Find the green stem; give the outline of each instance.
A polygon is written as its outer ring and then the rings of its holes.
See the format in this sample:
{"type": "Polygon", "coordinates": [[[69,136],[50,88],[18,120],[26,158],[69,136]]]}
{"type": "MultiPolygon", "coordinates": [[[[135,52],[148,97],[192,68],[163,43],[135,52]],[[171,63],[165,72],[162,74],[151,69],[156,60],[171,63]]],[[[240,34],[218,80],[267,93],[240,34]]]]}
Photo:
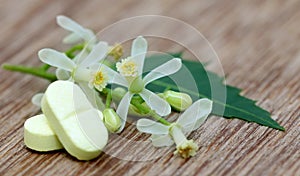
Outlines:
{"type": "MultiPolygon", "coordinates": [[[[160,116],[154,111],[149,108],[149,107],[142,105],[143,101],[141,97],[139,96],[134,96],[131,100],[131,104],[135,106],[140,112],[144,114],[148,114],[156,120],[165,125],[170,125],[172,124],[160,116]]],[[[110,97],[112,92],[111,92],[112,90],[108,88],[105,88],[101,93],[106,96],[107,96],[106,102],[106,106],[107,108],[109,102],[109,107],[111,102],[112,97],[110,97]]]]}
{"type": "Polygon", "coordinates": [[[111,92],[109,92],[107,93],[106,102],[106,108],[110,108],[111,103],[112,99],[112,97],[111,92]]]}
{"type": "Polygon", "coordinates": [[[30,74],[32,75],[46,79],[52,82],[56,80],[57,80],[55,74],[45,72],[43,69],[34,67],[28,67],[20,65],[17,65],[3,64],[2,67],[4,69],[12,71],[16,71],[18,72],[30,74]]]}
{"type": "Polygon", "coordinates": [[[40,68],[45,71],[47,71],[51,66],[47,64],[45,64],[40,67],[40,68]]]}
{"type": "Polygon", "coordinates": [[[65,50],[65,54],[70,58],[73,59],[75,57],[74,52],[79,51],[81,51],[84,47],[86,45],[82,44],[77,44],[79,45],[76,45],[66,51],[65,50]]]}
{"type": "Polygon", "coordinates": [[[131,104],[133,105],[137,108],[143,113],[151,115],[151,117],[152,117],[156,120],[165,125],[169,125],[168,126],[172,124],[160,116],[154,111],[149,108],[150,107],[144,106],[137,100],[132,99],[131,104]]]}
{"type": "Polygon", "coordinates": [[[152,110],[150,112],[151,117],[152,117],[156,120],[162,123],[163,124],[168,126],[172,124],[165,119],[160,116],[152,110]]]}
{"type": "MultiPolygon", "coordinates": [[[[16,65],[4,64],[3,63],[2,68],[10,71],[14,71],[24,73],[29,74],[46,79],[52,82],[56,80],[57,80],[57,77],[54,75],[56,74],[48,73],[47,71],[51,66],[47,64],[45,64],[40,67],[29,67],[21,65],[16,65]]],[[[67,50],[65,53],[71,59],[75,57],[73,52],[80,51],[84,48],[85,45],[83,44],[78,44],[67,50]]]]}

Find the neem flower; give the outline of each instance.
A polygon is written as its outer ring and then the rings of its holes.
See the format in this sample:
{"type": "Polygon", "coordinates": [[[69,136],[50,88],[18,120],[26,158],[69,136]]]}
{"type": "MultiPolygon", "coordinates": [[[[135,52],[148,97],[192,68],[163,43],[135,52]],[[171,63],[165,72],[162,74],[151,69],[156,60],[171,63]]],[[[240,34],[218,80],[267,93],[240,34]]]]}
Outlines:
{"type": "MultiPolygon", "coordinates": [[[[72,60],[65,55],[65,54],[52,49],[48,49],[48,48],[40,50],[38,54],[41,61],[52,66],[57,67],[56,71],[56,75],[58,79],[63,80],[69,80],[78,83],[79,85],[84,91],[88,98],[94,106],[102,110],[105,109],[101,99],[97,96],[97,92],[93,89],[94,87],[100,91],[106,86],[110,79],[115,75],[113,71],[110,75],[111,69],[105,66],[101,66],[100,61],[104,59],[107,54],[108,48],[108,44],[104,42],[100,42],[94,46],[92,50],[87,54],[87,52],[83,51],[80,53],[72,60]]],[[[43,95],[39,94],[32,98],[32,102],[38,106],[43,95]]]]}
{"type": "Polygon", "coordinates": [[[56,21],[57,19],[57,24],[66,30],[72,32],[63,39],[63,43],[70,44],[76,43],[83,39],[90,49],[95,45],[96,45],[97,41],[96,36],[92,30],[82,27],[82,26],[73,20],[65,16],[59,15],[61,16],[57,16],[56,21]]]}
{"type": "Polygon", "coordinates": [[[163,99],[154,93],[145,88],[146,85],[153,81],[158,79],[172,74],[176,72],[180,69],[182,64],[180,59],[175,58],[159,66],[151,71],[143,78],[142,77],[144,61],[146,55],[147,49],[147,42],[142,36],[138,36],[133,42],[131,50],[131,56],[127,57],[116,64],[117,69],[120,74],[115,74],[117,79],[113,79],[112,82],[123,86],[129,89],[121,100],[117,109],[117,113],[118,113],[122,120],[122,125],[118,131],[119,133],[124,128],[127,117],[128,111],[130,104],[131,99],[135,93],[141,96],[148,106],[158,114],[162,116],[166,116],[171,112],[171,108],[169,104],[163,99]],[[126,84],[123,84],[125,80],[126,84]]]}
{"type": "Polygon", "coordinates": [[[58,68],[56,74],[59,79],[64,77],[64,79],[68,78],[80,84],[81,82],[88,83],[90,89],[94,87],[100,91],[105,88],[109,80],[111,74],[109,74],[111,69],[105,66],[102,66],[99,62],[104,59],[107,54],[108,48],[107,43],[103,42],[99,42],[91,51],[86,57],[83,52],[77,55],[73,61],[65,55],[65,54],[52,49],[44,49],[40,50],[38,54],[41,61],[45,63],[58,68]]]}
{"type": "Polygon", "coordinates": [[[166,125],[147,119],[142,119],[138,120],[137,125],[137,129],[142,132],[152,134],[150,139],[152,140],[152,144],[157,147],[170,146],[175,142],[176,146],[176,150],[173,154],[178,154],[184,158],[187,158],[195,155],[198,148],[197,144],[192,141],[194,140],[187,140],[185,135],[192,131],[197,129],[206,119],[211,112],[212,108],[212,101],[207,99],[200,99],[191,105],[187,110],[182,113],[175,123],[173,123],[170,125],[166,125]]]}

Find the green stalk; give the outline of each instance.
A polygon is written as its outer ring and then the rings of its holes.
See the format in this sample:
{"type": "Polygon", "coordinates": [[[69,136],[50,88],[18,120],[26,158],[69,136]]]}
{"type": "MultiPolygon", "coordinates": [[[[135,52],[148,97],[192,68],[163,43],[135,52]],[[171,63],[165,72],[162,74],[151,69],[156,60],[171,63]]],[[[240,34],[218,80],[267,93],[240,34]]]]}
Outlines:
{"type": "Polygon", "coordinates": [[[166,120],[158,115],[155,111],[152,110],[148,107],[144,106],[138,101],[133,99],[131,102],[131,104],[135,106],[137,108],[143,113],[148,114],[148,112],[151,116],[152,117],[156,120],[165,125],[169,125],[168,126],[172,124],[166,120]]]}
{"type": "Polygon", "coordinates": [[[11,71],[15,71],[23,73],[31,74],[32,75],[46,79],[52,82],[56,80],[57,80],[55,74],[45,72],[42,68],[30,67],[23,66],[21,65],[16,65],[4,64],[3,63],[2,68],[11,71]]]}
{"type": "Polygon", "coordinates": [[[152,117],[156,120],[162,123],[163,124],[168,126],[172,124],[166,120],[158,115],[158,114],[151,110],[150,113],[151,117],[152,117]]]}
{"type": "Polygon", "coordinates": [[[66,51],[65,50],[65,54],[70,58],[72,59],[76,56],[74,56],[74,52],[79,51],[81,51],[84,47],[86,45],[82,44],[77,44],[79,45],[76,45],[66,51]]]}
{"type": "MultiPolygon", "coordinates": [[[[57,80],[57,78],[55,74],[49,73],[47,71],[51,66],[47,64],[45,64],[40,67],[29,67],[21,65],[2,64],[2,68],[10,71],[14,71],[24,73],[29,74],[42,78],[46,79],[52,82],[56,80],[57,80]]],[[[67,50],[65,53],[71,59],[75,57],[73,53],[77,51],[81,51],[84,47],[86,45],[82,44],[78,44],[67,50]]]]}
{"type": "Polygon", "coordinates": [[[45,71],[47,71],[51,66],[47,64],[45,64],[40,67],[40,68],[45,71]]]}
{"type": "MultiPolygon", "coordinates": [[[[155,111],[151,110],[149,107],[145,106],[142,105],[143,101],[141,97],[139,96],[134,96],[131,100],[131,104],[135,106],[140,112],[144,114],[148,114],[156,120],[165,125],[171,125],[171,123],[166,120],[158,115],[155,111]]],[[[111,96],[112,90],[108,88],[104,88],[101,94],[107,96],[107,97],[111,96]]],[[[112,97],[111,97],[106,99],[106,106],[110,105],[112,97]],[[109,102],[107,102],[108,100],[109,99],[109,102]]]]}
{"type": "Polygon", "coordinates": [[[109,92],[107,93],[106,102],[106,108],[110,108],[111,103],[112,99],[112,97],[111,92],[109,92]]]}

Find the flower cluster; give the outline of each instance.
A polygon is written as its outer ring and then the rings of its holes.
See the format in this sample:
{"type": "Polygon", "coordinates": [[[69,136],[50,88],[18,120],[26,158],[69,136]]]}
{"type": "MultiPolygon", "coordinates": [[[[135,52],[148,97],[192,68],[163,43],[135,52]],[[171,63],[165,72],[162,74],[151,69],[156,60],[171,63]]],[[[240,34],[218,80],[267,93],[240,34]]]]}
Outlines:
{"type": "MultiPolygon", "coordinates": [[[[147,118],[142,118],[137,121],[137,129],[141,132],[151,134],[150,140],[155,147],[169,146],[175,143],[177,148],[174,154],[177,154],[184,158],[187,158],[195,155],[198,148],[197,143],[193,140],[188,140],[187,137],[190,132],[199,128],[211,112],[212,108],[212,101],[205,99],[201,99],[194,102],[188,93],[177,92],[174,90],[167,90],[163,92],[154,92],[147,88],[147,85],[158,79],[169,76],[179,71],[182,66],[182,62],[180,58],[173,58],[144,74],[144,65],[148,47],[148,43],[144,37],[139,36],[133,40],[130,56],[124,57],[122,45],[119,44],[111,45],[104,41],[98,41],[95,34],[92,30],[83,27],[76,22],[69,18],[64,16],[58,16],[57,21],[58,25],[70,32],[63,40],[64,43],[74,45],[71,49],[66,52],[62,52],[49,48],[41,49],[38,53],[40,60],[46,64],[45,68],[52,67],[56,68],[55,75],[58,80],[66,80],[78,85],[82,89],[93,106],[103,113],[103,121],[108,131],[112,133],[118,133],[122,132],[126,124],[128,114],[134,114],[141,117],[146,116],[154,118],[156,122],[147,118]],[[182,113],[178,118],[176,122],[171,123],[164,118],[170,114],[172,109],[182,113]],[[112,85],[118,87],[112,90],[112,85]]],[[[37,94],[32,100],[34,104],[40,105],[42,100],[43,94],[37,94]]]]}

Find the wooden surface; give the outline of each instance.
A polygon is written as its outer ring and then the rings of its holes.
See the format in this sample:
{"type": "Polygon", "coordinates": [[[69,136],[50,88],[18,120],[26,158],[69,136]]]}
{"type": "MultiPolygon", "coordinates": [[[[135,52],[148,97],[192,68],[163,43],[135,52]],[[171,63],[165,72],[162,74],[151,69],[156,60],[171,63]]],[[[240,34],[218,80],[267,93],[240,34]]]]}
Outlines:
{"type": "MultiPolygon", "coordinates": [[[[283,1],[279,0],[267,1],[233,1],[229,0],[219,1],[145,1],[78,1],[0,0],[0,63],[7,62],[14,64],[40,65],[36,52],[43,47],[51,47],[62,51],[66,46],[61,43],[61,39],[66,33],[55,24],[55,16],[59,14],[67,15],[75,19],[85,26],[95,30],[99,30],[119,20],[137,15],[152,14],[169,16],[183,21],[195,27],[208,39],[219,56],[226,78],[227,83],[244,89],[243,94],[250,98],[258,100],[258,104],[272,113],[272,117],[287,129],[284,133],[254,124],[247,123],[239,120],[230,120],[213,116],[199,129],[188,136],[196,141],[200,149],[195,157],[185,160],[172,155],[175,147],[156,149],[144,142],[149,136],[141,134],[131,125],[120,135],[130,142],[119,141],[117,136],[112,136],[106,152],[96,159],[88,162],[78,162],[63,151],[47,153],[38,153],[27,149],[23,142],[23,123],[29,117],[39,113],[39,109],[30,103],[31,98],[35,93],[43,91],[48,83],[41,79],[26,75],[0,70],[0,175],[154,175],[300,175],[300,125],[300,85],[299,81],[300,61],[300,1],[283,1]],[[135,141],[143,141],[141,145],[135,141]]],[[[161,44],[154,47],[169,50],[173,47],[161,44]]],[[[213,63],[209,67],[212,71],[219,72],[213,63]]],[[[130,30],[139,30],[134,25],[130,30]]]]}

